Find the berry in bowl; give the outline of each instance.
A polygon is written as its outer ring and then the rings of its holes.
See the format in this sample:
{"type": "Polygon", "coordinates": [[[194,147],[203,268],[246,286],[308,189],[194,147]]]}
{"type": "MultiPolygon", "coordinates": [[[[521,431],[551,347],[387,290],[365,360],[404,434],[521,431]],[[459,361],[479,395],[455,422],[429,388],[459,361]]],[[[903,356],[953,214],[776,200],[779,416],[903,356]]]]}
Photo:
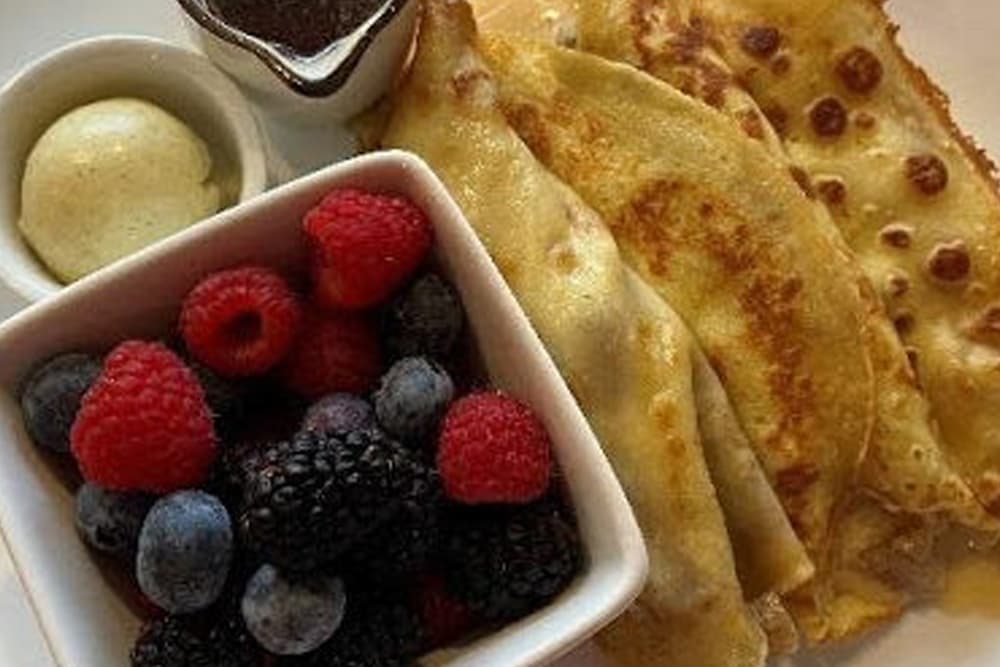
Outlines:
{"type": "Polygon", "coordinates": [[[0,429],[0,521],[55,658],[62,664],[320,664],[410,664],[431,650],[437,663],[460,665],[536,665],[563,654],[616,616],[636,594],[645,574],[645,550],[625,498],[575,403],[490,260],[439,183],[417,157],[387,152],[344,163],[292,183],[94,275],[0,327],[0,350],[11,362],[2,369],[0,403],[7,417],[0,429]]]}

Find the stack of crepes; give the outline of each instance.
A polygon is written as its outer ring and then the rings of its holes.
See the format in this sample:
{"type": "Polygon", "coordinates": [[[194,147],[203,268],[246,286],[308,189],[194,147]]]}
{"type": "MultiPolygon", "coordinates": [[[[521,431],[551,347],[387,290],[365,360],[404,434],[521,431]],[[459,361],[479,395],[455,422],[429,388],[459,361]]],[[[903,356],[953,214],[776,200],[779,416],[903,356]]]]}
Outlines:
{"type": "Polygon", "coordinates": [[[584,0],[559,6],[525,0],[479,5],[480,29],[464,1],[426,0],[415,60],[380,121],[367,127],[380,146],[410,149],[432,165],[478,232],[566,378],[624,485],[646,538],[651,564],[650,581],[633,608],[597,637],[606,655],[621,666],[758,666],[771,654],[795,651],[801,634],[811,645],[852,637],[898,616],[910,601],[933,590],[942,566],[934,545],[955,530],[988,544],[995,539],[1000,439],[1000,322],[1000,206],[982,158],[952,131],[940,99],[897,49],[881,7],[867,0],[801,3],[790,0],[584,0]]]}

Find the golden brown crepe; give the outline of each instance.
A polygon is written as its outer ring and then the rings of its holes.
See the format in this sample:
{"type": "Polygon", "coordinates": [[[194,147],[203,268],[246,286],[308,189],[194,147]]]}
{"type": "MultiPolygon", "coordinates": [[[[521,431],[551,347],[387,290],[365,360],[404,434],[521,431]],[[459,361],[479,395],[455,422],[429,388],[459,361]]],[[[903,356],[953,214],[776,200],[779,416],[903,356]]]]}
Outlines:
{"type": "MultiPolygon", "coordinates": [[[[739,422],[720,381],[701,349],[692,342],[693,386],[700,434],[707,463],[725,518],[735,557],[736,567],[746,600],[755,600],[762,596],[787,593],[809,580],[814,573],[814,567],[806,554],[804,546],[795,537],[788,520],[739,422]]],[[[676,325],[679,329],[684,326],[678,321],[676,325]]]]}
{"type": "Polygon", "coordinates": [[[947,113],[945,96],[903,54],[894,41],[895,31],[879,2],[864,0],[798,2],[767,0],[700,0],[694,8],[707,19],[725,55],[758,103],[779,120],[782,140],[790,156],[804,167],[879,291],[915,361],[945,443],[979,498],[996,512],[1000,511],[1000,429],[996,416],[1000,407],[1000,205],[990,162],[954,126],[947,113]],[[778,48],[772,55],[746,49],[748,34],[773,33],[778,48]]]}
{"type": "MultiPolygon", "coordinates": [[[[747,136],[759,140],[788,165],[789,173],[810,196],[814,196],[804,172],[787,156],[776,132],[718,52],[721,46],[701,14],[699,0],[549,0],[541,13],[528,10],[530,3],[513,0],[480,0],[481,19],[495,30],[555,39],[548,26],[561,25],[561,33],[572,35],[568,41],[581,48],[640,68],[730,116],[747,136]]],[[[980,507],[971,502],[970,493],[945,456],[928,420],[929,407],[918,391],[894,328],[882,313],[874,290],[864,278],[860,265],[852,262],[850,268],[871,313],[866,334],[876,387],[876,424],[863,473],[866,488],[879,494],[888,507],[919,513],[949,511],[959,521],[974,528],[995,531],[995,525],[984,517],[980,507]]],[[[851,254],[834,222],[818,202],[813,217],[820,228],[843,255],[851,254]]]]}
{"type": "Polygon", "coordinates": [[[693,106],[690,100],[636,71],[590,56],[528,42],[489,37],[484,51],[500,82],[502,102],[508,119],[540,159],[575,189],[608,223],[626,260],[690,323],[720,376],[802,539],[815,555],[823,552],[836,501],[848,486],[869,439],[874,390],[861,336],[863,315],[856,289],[838,272],[832,249],[821,237],[789,233],[807,219],[797,192],[782,179],[767,176],[770,157],[733,138],[728,123],[693,106]],[[764,176],[756,183],[744,175],[764,168],[764,176]]]}
{"type": "MultiPolygon", "coordinates": [[[[683,325],[653,290],[622,262],[615,243],[600,219],[568,188],[542,167],[507,125],[496,104],[494,83],[473,47],[474,30],[468,5],[435,0],[428,2],[414,66],[398,97],[382,144],[412,150],[425,158],[442,178],[481,237],[549,349],[585,411],[625,487],[644,532],[651,559],[650,581],[635,607],[600,637],[605,648],[622,666],[650,665],[668,654],[673,665],[699,667],[761,665],[766,654],[765,637],[744,603],[723,518],[702,454],[694,397],[696,390],[704,402],[719,401],[711,430],[716,433],[738,431],[736,424],[726,424],[726,405],[703,375],[692,368],[693,344],[683,325]]],[[[802,553],[788,527],[767,528],[787,536],[790,545],[774,539],[773,549],[802,553]]],[[[780,516],[777,502],[755,487],[770,516],[780,516]]],[[[791,571],[809,571],[808,561],[789,557],[791,571]]],[[[737,439],[724,441],[718,446],[739,450],[737,439]]],[[[753,480],[745,468],[732,477],[753,480]]]]}
{"type": "MultiPolygon", "coordinates": [[[[527,8],[534,4],[517,0],[478,0],[477,9],[487,28],[568,43],[641,68],[727,114],[746,135],[761,142],[789,166],[789,171],[810,198],[816,196],[806,172],[790,159],[770,123],[721,55],[723,45],[704,16],[703,4],[723,13],[732,2],[606,0],[545,0],[544,22],[527,8]],[[560,40],[551,31],[560,25],[560,40]]],[[[876,384],[876,421],[861,480],[865,489],[880,496],[878,521],[872,507],[860,518],[853,517],[847,527],[866,520],[879,528],[866,531],[843,529],[832,540],[839,553],[884,549],[885,545],[851,543],[859,534],[870,540],[881,534],[892,544],[895,532],[888,523],[909,526],[915,520],[929,527],[937,524],[933,513],[943,510],[966,525],[995,534],[995,526],[969,498],[969,490],[958,478],[928,419],[928,405],[919,395],[896,335],[869,283],[861,286],[862,295],[873,316],[865,333],[876,384]],[[887,509],[913,512],[925,517],[889,517],[887,509]]],[[[834,639],[856,633],[898,613],[909,596],[899,589],[888,596],[879,581],[871,581],[864,595],[842,595],[839,601],[828,600],[831,614],[824,618],[801,618],[814,641],[834,639]],[[864,602],[864,596],[882,601],[875,605],[864,602]]],[[[769,48],[770,31],[742,24],[739,34],[745,51],[769,48]]],[[[817,223],[835,246],[845,247],[835,224],[825,211],[816,214],[817,223]]],[[[823,197],[838,196],[836,186],[820,180],[819,189],[823,197]]],[[[770,104],[767,116],[780,123],[781,110],[770,104]]],[[[773,71],[780,71],[784,64],[781,52],[774,55],[773,71]]],[[[882,571],[881,578],[898,583],[901,577],[882,571]]],[[[860,266],[855,267],[856,279],[860,279],[860,266]]],[[[743,74],[753,76],[752,66],[743,74]]],[[[834,563],[829,572],[843,566],[834,563]]]]}
{"type": "Polygon", "coordinates": [[[796,595],[796,610],[814,640],[833,639],[831,627],[859,631],[875,620],[899,614],[905,595],[865,597],[884,585],[860,586],[867,573],[834,573],[839,552],[854,545],[837,544],[833,515],[856,494],[861,461],[891,464],[863,469],[886,488],[922,512],[944,511],[972,525],[988,527],[991,522],[941,456],[926,418],[926,407],[909,374],[903,354],[851,258],[820,208],[811,203],[788,175],[785,162],[762,144],[751,141],[727,118],[628,67],[535,42],[490,37],[484,50],[501,83],[501,99],[510,121],[542,161],[578,191],[608,221],[625,257],[686,319],[711,357],[798,533],[822,571],[821,581],[796,595]],[[828,611],[844,608],[837,598],[843,592],[885,608],[860,612],[856,620],[825,618],[828,611]]]}

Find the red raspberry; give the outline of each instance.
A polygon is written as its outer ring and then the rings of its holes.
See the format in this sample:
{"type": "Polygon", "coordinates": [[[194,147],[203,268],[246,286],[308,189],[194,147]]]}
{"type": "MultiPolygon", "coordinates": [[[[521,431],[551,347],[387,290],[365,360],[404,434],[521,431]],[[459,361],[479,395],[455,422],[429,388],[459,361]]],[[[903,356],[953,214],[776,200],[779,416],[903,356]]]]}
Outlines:
{"type": "Polygon", "coordinates": [[[416,590],[416,606],[421,618],[422,625],[429,642],[428,650],[442,647],[462,638],[474,628],[474,616],[467,606],[448,592],[443,578],[435,574],[425,574],[418,578],[416,590]]]}
{"type": "Polygon", "coordinates": [[[181,333],[189,349],[197,359],[218,373],[230,376],[260,375],[271,369],[285,356],[294,341],[301,317],[301,307],[298,299],[281,276],[270,269],[261,267],[245,267],[214,273],[203,280],[189,293],[183,304],[180,320],[181,333]]]}
{"type": "Polygon", "coordinates": [[[307,213],[304,219],[304,229],[311,248],[313,276],[318,302],[327,307],[355,309],[369,307],[382,301],[395,291],[420,264],[430,248],[433,236],[431,224],[421,210],[406,198],[398,195],[372,193],[357,189],[339,189],[329,193],[320,204],[307,213]]]}
{"type": "Polygon", "coordinates": [[[548,488],[551,464],[551,446],[545,427],[528,407],[498,392],[481,392],[468,395],[454,403],[445,416],[438,444],[437,463],[445,492],[452,499],[466,503],[525,503],[539,498],[548,488]]]}
{"type": "Polygon", "coordinates": [[[216,455],[216,441],[211,414],[196,376],[177,356],[162,344],[128,340],[116,347],[106,359],[101,374],[85,395],[71,431],[71,448],[85,479],[104,487],[117,490],[137,490],[161,493],[198,485],[204,481],[216,455]]]}
{"type": "Polygon", "coordinates": [[[382,361],[377,332],[365,315],[351,312],[331,312],[307,311],[298,339],[281,368],[281,374],[288,388],[313,399],[334,392],[366,393],[378,378],[382,368],[382,361]]]}

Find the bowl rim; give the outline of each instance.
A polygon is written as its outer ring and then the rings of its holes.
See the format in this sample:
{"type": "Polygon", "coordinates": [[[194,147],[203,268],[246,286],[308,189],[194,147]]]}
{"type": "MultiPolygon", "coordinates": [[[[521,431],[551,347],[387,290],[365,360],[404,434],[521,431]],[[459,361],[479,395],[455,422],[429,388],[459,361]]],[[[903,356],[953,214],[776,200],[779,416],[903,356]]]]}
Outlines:
{"type": "Polygon", "coordinates": [[[176,0],[186,15],[200,27],[215,37],[237,48],[248,52],[265,65],[282,83],[295,92],[309,98],[325,98],[337,93],[347,82],[376,38],[402,11],[412,0],[388,0],[364,22],[350,33],[335,40],[317,54],[301,56],[290,51],[288,55],[282,54],[280,50],[267,41],[249,34],[231,25],[216,15],[209,9],[205,0],[176,0]],[[350,44],[348,54],[338,61],[327,74],[319,78],[304,77],[292,64],[296,59],[309,59],[341,49],[350,44]]]}
{"type": "MultiPolygon", "coordinates": [[[[560,400],[552,408],[568,414],[569,428],[579,433],[580,444],[588,444],[585,466],[606,483],[590,507],[600,507],[607,524],[602,531],[613,534],[614,553],[604,556],[602,568],[583,570],[576,581],[590,580],[595,603],[582,613],[569,614],[567,598],[557,599],[535,613],[559,612],[563,622],[572,621],[561,634],[552,634],[526,648],[517,649],[517,666],[538,665],[557,658],[576,647],[618,616],[639,595],[648,574],[648,553],[634,513],[608,459],[552,359],[470,224],[430,167],[415,154],[396,150],[368,154],[326,167],[220,213],[202,224],[176,234],[74,283],[56,297],[37,303],[0,324],[0,350],[10,342],[33,338],[34,329],[61,315],[63,308],[84,305],[122,279],[155,266],[157,262],[182,253],[186,247],[230,229],[238,229],[241,219],[287,200],[293,201],[324,183],[336,188],[336,182],[349,182],[355,174],[388,169],[409,176],[415,183],[412,189],[441,205],[442,214],[454,220],[448,223],[476,255],[472,263],[488,265],[497,277],[495,297],[510,305],[509,312],[515,319],[512,325],[536,353],[547,378],[551,377],[560,400]]],[[[50,613],[45,611],[46,588],[27,570],[35,571],[29,554],[16,538],[31,534],[8,506],[0,504],[0,540],[7,542],[17,577],[23,586],[50,653],[58,663],[67,656],[52,631],[50,613]]],[[[544,620],[533,615],[486,635],[480,642],[502,641],[545,625],[544,620]]],[[[465,667],[473,665],[460,653],[447,663],[465,667]]],[[[0,394],[7,394],[16,381],[0,378],[0,394]]],[[[35,360],[25,360],[19,363],[24,369],[35,360]]]]}
{"type": "MultiPolygon", "coordinates": [[[[188,73],[189,77],[209,80],[211,93],[205,96],[207,106],[215,110],[214,116],[230,129],[235,142],[233,158],[239,170],[239,188],[234,206],[265,192],[268,186],[268,167],[265,135],[249,103],[234,83],[203,54],[158,37],[128,34],[107,34],[79,39],[53,49],[24,64],[0,86],[0,102],[31,95],[37,79],[61,67],[68,59],[86,59],[111,51],[145,51],[154,54],[163,61],[174,63],[171,68],[188,73]]],[[[47,276],[47,280],[37,279],[9,266],[6,262],[0,262],[0,280],[20,297],[30,303],[52,296],[68,286],[60,283],[44,265],[31,248],[24,242],[24,250],[47,276]]],[[[17,234],[17,220],[0,220],[0,224],[10,225],[17,234]]]]}

